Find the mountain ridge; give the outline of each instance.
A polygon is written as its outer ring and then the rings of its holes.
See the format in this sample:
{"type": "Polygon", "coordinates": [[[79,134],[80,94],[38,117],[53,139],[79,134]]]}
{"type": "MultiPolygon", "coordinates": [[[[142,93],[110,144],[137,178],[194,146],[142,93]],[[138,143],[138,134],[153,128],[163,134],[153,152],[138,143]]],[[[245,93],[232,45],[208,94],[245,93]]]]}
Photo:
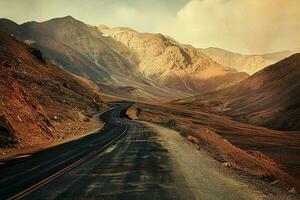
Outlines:
{"type": "Polygon", "coordinates": [[[88,25],[69,16],[61,18],[57,18],[43,22],[30,22],[19,25],[8,25],[7,21],[0,20],[0,30],[8,32],[15,35],[18,39],[33,43],[36,47],[41,50],[46,57],[51,58],[52,62],[73,73],[83,76],[92,80],[97,83],[103,84],[109,93],[114,93],[113,88],[117,85],[124,87],[132,87],[136,94],[140,93],[137,98],[143,97],[145,93],[152,98],[158,97],[163,99],[176,98],[223,88],[236,83],[248,76],[244,73],[232,72],[198,52],[196,49],[188,45],[182,45],[173,40],[166,37],[161,34],[140,33],[129,28],[113,28],[99,29],[95,26],[88,25]],[[132,39],[138,42],[137,48],[131,48],[126,44],[111,35],[107,35],[108,31],[112,31],[120,29],[127,36],[135,36],[132,39]],[[146,41],[150,42],[146,46],[141,43],[146,41]],[[149,41],[154,38],[153,42],[149,41]]]}
{"type": "Polygon", "coordinates": [[[246,122],[253,124],[281,130],[300,130],[300,103],[300,81],[299,83],[300,75],[300,53],[297,53],[285,59],[267,67],[235,85],[222,90],[217,91],[198,96],[176,101],[180,104],[197,109],[197,107],[207,106],[216,111],[235,118],[240,121],[246,122]]]}
{"type": "Polygon", "coordinates": [[[230,69],[232,69],[239,72],[245,72],[251,75],[263,69],[268,66],[277,62],[291,55],[296,52],[294,52],[289,50],[285,51],[276,52],[263,54],[259,55],[260,54],[246,55],[225,50],[220,48],[211,47],[203,49],[199,48],[199,51],[219,63],[225,66],[230,69]]]}
{"type": "MultiPolygon", "coordinates": [[[[138,58],[138,70],[142,72],[147,77],[154,79],[162,85],[173,86],[173,84],[185,86],[188,90],[202,92],[210,90],[208,86],[204,89],[200,87],[204,85],[209,85],[208,79],[220,76],[221,77],[231,73],[233,80],[235,75],[241,77],[236,77],[237,81],[239,81],[244,78],[247,74],[238,74],[225,69],[223,66],[215,62],[198,51],[193,47],[189,45],[178,44],[175,40],[169,38],[161,34],[144,33],[140,33],[134,30],[126,28],[99,28],[104,34],[104,36],[111,37],[126,46],[133,51],[138,58]],[[175,81],[174,80],[179,80],[179,83],[175,81]]],[[[212,87],[218,88],[227,87],[230,81],[226,82],[223,78],[224,86],[219,83],[212,87]]]]}
{"type": "Polygon", "coordinates": [[[1,95],[0,102],[0,130],[1,134],[0,141],[0,148],[28,146],[42,143],[53,140],[85,133],[99,126],[99,122],[96,122],[92,116],[104,108],[104,104],[97,93],[88,85],[78,79],[71,74],[46,61],[40,51],[21,42],[6,33],[0,32],[0,91],[1,95]]]}

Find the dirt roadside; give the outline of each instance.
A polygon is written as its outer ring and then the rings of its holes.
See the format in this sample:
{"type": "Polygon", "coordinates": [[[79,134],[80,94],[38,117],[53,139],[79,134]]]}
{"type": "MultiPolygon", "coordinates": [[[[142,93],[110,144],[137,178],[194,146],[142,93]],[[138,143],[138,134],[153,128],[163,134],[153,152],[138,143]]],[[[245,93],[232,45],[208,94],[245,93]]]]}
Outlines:
{"type": "Polygon", "coordinates": [[[45,149],[58,145],[75,140],[79,139],[80,138],[94,133],[99,131],[104,127],[104,123],[100,120],[99,119],[99,115],[101,114],[95,114],[89,123],[89,126],[86,126],[84,130],[79,131],[75,134],[71,134],[68,136],[64,138],[50,140],[46,140],[45,142],[31,146],[20,148],[12,148],[4,149],[0,151],[0,161],[2,160],[20,157],[45,149]]]}
{"type": "Polygon", "coordinates": [[[236,199],[240,200],[245,199],[249,200],[252,199],[297,199],[298,196],[288,194],[276,193],[268,193],[252,183],[238,176],[232,171],[210,156],[206,151],[199,149],[198,146],[183,138],[177,131],[147,122],[142,122],[159,134],[162,139],[162,143],[170,152],[174,161],[181,171],[189,185],[191,189],[198,198],[199,199],[236,199]]]}
{"type": "Polygon", "coordinates": [[[191,111],[157,105],[143,104],[133,104],[127,111],[127,116],[132,119],[136,119],[149,122],[175,130],[179,133],[181,137],[196,145],[199,149],[203,150],[222,165],[231,170],[234,174],[246,179],[251,185],[255,185],[266,194],[291,195],[297,195],[298,183],[297,176],[292,176],[286,172],[285,166],[290,163],[297,163],[298,159],[293,159],[293,155],[297,155],[292,150],[298,141],[293,134],[288,134],[284,133],[233,121],[222,116],[217,116],[211,113],[199,112],[195,113],[191,111]],[[294,153],[286,157],[280,157],[279,161],[273,152],[285,155],[289,152],[294,153]]]}

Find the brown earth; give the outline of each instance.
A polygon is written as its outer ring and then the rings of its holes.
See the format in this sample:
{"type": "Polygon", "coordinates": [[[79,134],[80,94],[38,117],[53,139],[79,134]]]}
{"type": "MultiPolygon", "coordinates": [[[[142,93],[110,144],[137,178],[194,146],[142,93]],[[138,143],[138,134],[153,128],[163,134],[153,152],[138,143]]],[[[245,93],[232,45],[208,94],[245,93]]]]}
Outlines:
{"type": "Polygon", "coordinates": [[[199,111],[193,111],[181,108],[177,108],[170,105],[153,105],[140,103],[129,109],[129,114],[134,116],[138,115],[137,119],[158,123],[176,130],[189,140],[197,144],[203,149],[209,152],[218,160],[222,162],[228,167],[238,170],[239,173],[254,176],[273,184],[282,187],[286,184],[291,185],[287,188],[295,187],[300,190],[300,176],[299,172],[300,162],[299,156],[300,146],[299,132],[291,132],[277,131],[251,125],[235,121],[227,117],[199,111]],[[133,112],[137,108],[141,110],[133,112]]]}
{"type": "Polygon", "coordinates": [[[45,61],[40,51],[16,40],[15,38],[4,33],[0,32],[0,92],[1,96],[0,101],[0,129],[1,133],[0,144],[1,149],[30,146],[43,143],[57,139],[61,139],[79,134],[83,134],[100,127],[100,124],[94,116],[103,108],[103,104],[98,95],[90,86],[72,75],[56,66],[45,61]]]}

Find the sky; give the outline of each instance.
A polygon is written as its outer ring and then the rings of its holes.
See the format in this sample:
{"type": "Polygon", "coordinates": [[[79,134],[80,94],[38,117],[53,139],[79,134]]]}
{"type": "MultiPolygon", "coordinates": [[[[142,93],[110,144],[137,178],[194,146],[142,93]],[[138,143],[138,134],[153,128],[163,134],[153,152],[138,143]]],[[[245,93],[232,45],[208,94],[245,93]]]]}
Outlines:
{"type": "Polygon", "coordinates": [[[92,25],[104,24],[110,27],[114,27],[118,26],[129,27],[141,32],[149,32],[166,34],[170,36],[181,43],[190,44],[198,48],[215,47],[223,48],[232,51],[247,54],[255,54],[286,50],[300,49],[300,0],[0,0],[0,18],[8,18],[20,24],[29,21],[45,21],[52,18],[70,15],[79,20],[92,25]]]}

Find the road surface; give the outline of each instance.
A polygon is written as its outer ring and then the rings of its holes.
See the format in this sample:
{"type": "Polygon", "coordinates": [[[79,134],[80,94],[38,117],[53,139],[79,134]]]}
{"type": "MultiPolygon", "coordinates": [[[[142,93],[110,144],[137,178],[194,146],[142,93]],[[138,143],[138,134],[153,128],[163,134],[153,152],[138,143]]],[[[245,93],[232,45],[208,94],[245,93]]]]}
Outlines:
{"type": "Polygon", "coordinates": [[[80,139],[57,146],[29,155],[6,161],[0,165],[0,199],[111,199],[197,199],[190,190],[186,181],[174,164],[167,149],[161,144],[160,139],[156,133],[143,124],[138,122],[125,119],[120,117],[122,113],[128,105],[123,103],[102,116],[106,124],[105,128],[101,132],[84,137],[80,139]]]}
{"type": "Polygon", "coordinates": [[[30,200],[53,199],[140,199],[144,200],[161,199],[165,200],[172,199],[203,199],[207,200],[224,199],[237,200],[264,199],[264,195],[237,177],[228,172],[224,167],[205,152],[192,145],[181,137],[179,133],[173,130],[149,123],[131,120],[121,117],[130,103],[120,102],[116,107],[101,116],[106,123],[104,129],[100,132],[83,137],[77,140],[66,143],[28,155],[23,155],[16,158],[0,162],[0,199],[26,199],[30,200]]]}

